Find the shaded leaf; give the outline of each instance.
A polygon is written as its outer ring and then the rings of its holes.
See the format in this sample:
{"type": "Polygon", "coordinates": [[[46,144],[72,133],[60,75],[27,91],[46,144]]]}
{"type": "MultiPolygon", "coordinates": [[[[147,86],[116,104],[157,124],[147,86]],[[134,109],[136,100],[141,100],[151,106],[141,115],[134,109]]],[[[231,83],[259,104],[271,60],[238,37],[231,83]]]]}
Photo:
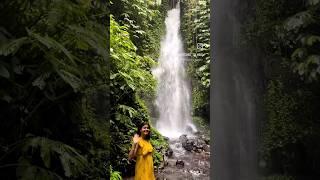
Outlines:
{"type": "Polygon", "coordinates": [[[0,48],[0,55],[6,56],[11,54],[15,54],[19,49],[21,46],[29,42],[29,39],[26,37],[22,37],[22,38],[11,40],[10,41],[6,43],[1,45],[0,48]]]}
{"type": "Polygon", "coordinates": [[[0,76],[1,76],[8,79],[10,77],[10,73],[9,72],[6,68],[7,67],[4,67],[1,63],[0,66],[0,76]]]}

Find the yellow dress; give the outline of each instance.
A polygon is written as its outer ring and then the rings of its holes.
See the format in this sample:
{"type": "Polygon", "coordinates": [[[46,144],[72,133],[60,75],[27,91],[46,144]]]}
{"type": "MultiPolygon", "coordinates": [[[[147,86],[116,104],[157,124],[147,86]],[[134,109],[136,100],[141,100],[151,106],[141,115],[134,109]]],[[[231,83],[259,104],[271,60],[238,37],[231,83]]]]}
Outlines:
{"type": "Polygon", "coordinates": [[[152,156],[153,148],[149,141],[145,140],[144,139],[140,137],[138,143],[139,147],[137,151],[137,156],[135,168],[135,175],[134,180],[155,180],[153,164],[153,158],[152,156]]]}

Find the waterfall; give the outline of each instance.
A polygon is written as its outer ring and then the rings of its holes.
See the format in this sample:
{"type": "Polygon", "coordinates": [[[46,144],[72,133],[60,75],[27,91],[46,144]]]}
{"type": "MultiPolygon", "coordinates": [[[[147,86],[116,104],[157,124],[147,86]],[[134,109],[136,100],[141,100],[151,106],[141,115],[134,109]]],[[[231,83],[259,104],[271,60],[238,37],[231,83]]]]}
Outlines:
{"type": "Polygon", "coordinates": [[[180,6],[178,2],[176,8],[169,10],[165,20],[166,30],[166,34],[161,43],[161,48],[159,60],[159,66],[152,70],[153,75],[157,78],[158,82],[157,97],[155,101],[155,104],[159,113],[159,117],[156,122],[156,127],[159,131],[159,132],[168,137],[177,137],[182,134],[189,134],[197,130],[192,123],[191,116],[191,105],[190,88],[187,82],[187,75],[185,71],[185,61],[183,47],[180,32],[180,6]]]}

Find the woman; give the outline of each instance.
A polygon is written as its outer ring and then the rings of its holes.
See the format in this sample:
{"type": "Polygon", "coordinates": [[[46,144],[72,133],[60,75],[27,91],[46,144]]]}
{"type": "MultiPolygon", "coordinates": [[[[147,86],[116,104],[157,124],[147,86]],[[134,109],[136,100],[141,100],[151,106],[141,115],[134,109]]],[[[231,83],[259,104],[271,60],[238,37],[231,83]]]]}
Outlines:
{"type": "Polygon", "coordinates": [[[134,135],[133,140],[133,144],[131,150],[129,154],[129,159],[132,159],[136,157],[135,173],[135,177],[134,180],[155,180],[153,164],[153,160],[152,156],[153,148],[150,142],[149,143],[150,135],[150,126],[147,122],[143,122],[142,124],[138,126],[137,134],[134,135]]]}

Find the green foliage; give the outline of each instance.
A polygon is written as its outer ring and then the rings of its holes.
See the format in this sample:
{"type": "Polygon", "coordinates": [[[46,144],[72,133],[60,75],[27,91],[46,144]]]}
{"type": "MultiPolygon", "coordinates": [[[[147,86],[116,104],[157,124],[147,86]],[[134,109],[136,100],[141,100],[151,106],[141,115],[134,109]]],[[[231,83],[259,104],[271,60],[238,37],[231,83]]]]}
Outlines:
{"type": "Polygon", "coordinates": [[[128,27],[127,31],[130,35],[131,40],[137,47],[137,54],[142,55],[148,55],[154,59],[158,58],[160,50],[160,41],[161,37],[164,33],[164,19],[166,11],[165,6],[159,4],[154,1],[150,0],[120,0],[112,3],[111,8],[116,21],[121,25],[128,27]]]}
{"type": "Polygon", "coordinates": [[[113,171],[111,164],[110,167],[110,180],[122,180],[121,173],[117,171],[113,171]]]}
{"type": "MultiPolygon", "coordinates": [[[[144,121],[149,122],[150,118],[145,102],[146,99],[152,99],[155,94],[155,88],[156,82],[150,71],[152,67],[156,64],[152,58],[156,57],[155,53],[157,53],[160,42],[160,34],[154,34],[161,30],[159,21],[164,22],[157,7],[153,7],[141,0],[129,1],[122,0],[113,3],[112,8],[112,14],[110,18],[110,92],[112,96],[111,102],[111,115],[110,119],[111,141],[111,166],[124,175],[131,175],[134,171],[134,164],[128,161],[128,156],[131,146],[130,144],[133,136],[135,134],[137,125],[144,121]],[[159,30],[151,30],[152,22],[159,30]]],[[[164,146],[165,142],[158,133],[152,128],[152,133],[151,142],[156,150],[154,154],[154,164],[157,165],[163,160],[160,149],[164,146]]]]}
{"type": "MultiPolygon", "coordinates": [[[[61,169],[65,177],[71,178],[75,178],[79,176],[84,169],[87,168],[87,163],[86,158],[81,155],[73,148],[63,143],[54,141],[43,137],[33,137],[31,138],[27,138],[23,143],[21,148],[22,152],[21,151],[22,155],[19,159],[19,164],[24,164],[33,165],[35,169],[37,165],[38,166],[43,166],[48,169],[61,169]],[[38,158],[42,159],[41,160],[41,164],[36,164],[38,158]],[[60,161],[58,167],[55,161],[60,161]],[[35,163],[35,165],[32,164],[35,163]]],[[[28,177],[36,177],[39,175],[29,173],[37,173],[37,171],[22,167],[18,165],[19,167],[17,170],[17,176],[23,178],[28,177]]],[[[54,174],[49,171],[48,174],[54,174]]],[[[46,171],[43,168],[42,171],[46,171]]]]}
{"type": "Polygon", "coordinates": [[[169,147],[169,145],[168,143],[161,135],[156,129],[152,128],[151,131],[152,135],[150,140],[152,145],[153,146],[155,150],[153,156],[154,165],[157,166],[159,166],[162,161],[163,163],[163,156],[165,152],[169,147]]]}
{"type": "Polygon", "coordinates": [[[266,119],[262,124],[261,145],[260,158],[264,159],[267,163],[266,171],[272,174],[287,174],[293,177],[304,175],[308,176],[316,174],[320,160],[317,154],[320,152],[319,143],[312,142],[309,140],[318,138],[320,134],[314,131],[320,127],[318,122],[319,116],[318,110],[319,104],[318,94],[319,84],[319,30],[319,1],[307,0],[293,0],[267,1],[259,0],[256,4],[254,16],[247,18],[247,25],[243,27],[244,43],[250,46],[254,45],[259,48],[264,56],[263,61],[265,68],[266,82],[267,88],[264,101],[267,113],[266,119]]]}
{"type": "Polygon", "coordinates": [[[1,179],[96,179],[108,177],[108,158],[109,136],[108,117],[106,113],[102,111],[108,109],[108,76],[109,72],[106,64],[108,45],[106,18],[107,12],[107,5],[99,1],[92,3],[87,0],[74,1],[68,0],[43,1],[37,0],[33,1],[25,0],[12,1],[6,0],[0,4],[0,16],[8,21],[2,21],[0,31],[0,115],[1,122],[0,135],[1,154],[3,154],[0,165],[3,167],[0,174],[1,179]],[[99,102],[93,100],[95,96],[99,97],[99,102]],[[34,134],[34,137],[29,137],[28,134],[34,134]]]}
{"type": "Polygon", "coordinates": [[[157,152],[159,151],[155,151],[153,154],[153,158],[154,164],[155,166],[159,166],[160,164],[163,160],[163,153],[157,152]]]}
{"type": "Polygon", "coordinates": [[[119,26],[114,20],[111,15],[110,28],[110,43],[111,67],[111,72],[110,76],[111,82],[111,94],[118,93],[113,89],[116,87],[124,91],[133,91],[140,90],[145,93],[154,91],[153,88],[155,85],[155,81],[151,74],[148,70],[150,70],[155,63],[151,58],[147,57],[143,57],[136,54],[136,49],[135,45],[131,42],[130,38],[125,26],[119,26]],[[123,84],[120,87],[119,84],[123,84]]]}
{"type": "Polygon", "coordinates": [[[253,39],[251,40],[263,47],[265,52],[291,59],[291,68],[294,73],[296,73],[308,82],[317,81],[319,77],[319,64],[318,60],[319,42],[319,33],[317,29],[320,25],[319,17],[320,4],[315,1],[304,1],[298,0],[290,1],[283,0],[279,1],[258,1],[257,11],[256,16],[257,16],[255,22],[248,25],[247,32],[248,39],[253,39]]]}
{"type": "Polygon", "coordinates": [[[208,138],[210,135],[210,126],[209,122],[205,119],[201,117],[193,116],[192,119],[199,131],[206,135],[208,138]]]}
{"type": "Polygon", "coordinates": [[[267,155],[273,151],[287,147],[290,144],[294,144],[301,140],[305,136],[307,132],[303,132],[303,126],[296,120],[299,110],[297,96],[295,95],[289,94],[285,91],[283,83],[276,81],[277,82],[271,81],[268,88],[267,95],[266,100],[267,98],[267,108],[268,116],[269,120],[266,126],[266,131],[264,137],[265,138],[264,143],[266,150],[265,154],[267,155]]]}
{"type": "Polygon", "coordinates": [[[210,77],[210,23],[209,19],[210,15],[210,8],[208,0],[202,0],[198,1],[192,0],[188,0],[183,2],[182,7],[183,11],[182,22],[182,31],[185,41],[185,45],[187,52],[191,54],[191,61],[188,66],[188,71],[192,79],[192,103],[193,111],[194,115],[201,116],[209,119],[209,99],[210,77]]]}
{"type": "Polygon", "coordinates": [[[194,114],[194,115],[199,116],[206,117],[208,120],[209,116],[209,89],[205,89],[195,85],[192,90],[192,106],[194,114]]]}

